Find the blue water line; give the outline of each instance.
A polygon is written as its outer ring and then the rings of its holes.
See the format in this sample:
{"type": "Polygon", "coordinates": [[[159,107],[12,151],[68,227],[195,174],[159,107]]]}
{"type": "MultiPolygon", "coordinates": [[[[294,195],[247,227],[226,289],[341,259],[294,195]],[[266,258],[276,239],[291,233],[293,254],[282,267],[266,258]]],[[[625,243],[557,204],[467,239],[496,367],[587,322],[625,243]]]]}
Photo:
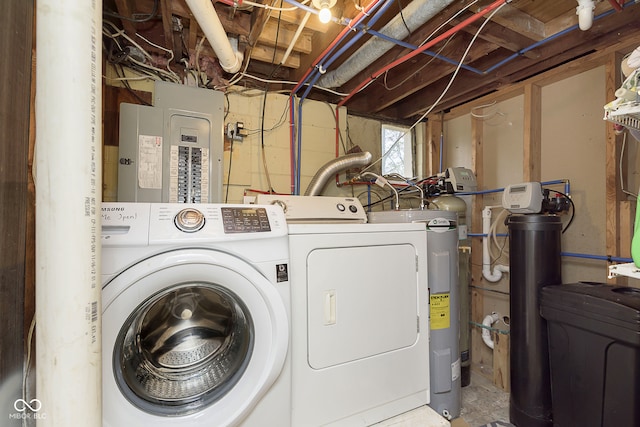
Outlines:
{"type": "Polygon", "coordinates": [[[623,262],[625,263],[634,261],[630,258],[607,256],[585,254],[566,252],[561,252],[561,256],[572,257],[591,259],[608,261],[609,262],[623,262]]]}
{"type": "MultiPolygon", "coordinates": [[[[296,162],[294,180],[294,194],[299,196],[300,192],[301,173],[302,133],[301,129],[302,121],[302,103],[322,74],[320,70],[325,69],[341,56],[344,52],[352,46],[364,35],[364,31],[359,31],[358,34],[350,39],[341,49],[326,62],[318,64],[316,68],[307,76],[300,86],[301,87],[311,81],[303,94],[298,101],[298,122],[299,126],[297,134],[296,148],[296,152],[294,157],[296,162]]],[[[372,25],[379,20],[384,13],[394,2],[394,0],[387,0],[384,2],[377,2],[369,12],[369,19],[366,25],[372,25]],[[371,14],[375,9],[379,9],[375,13],[371,14]]],[[[309,12],[316,13],[315,9],[310,8],[299,3],[293,0],[284,0],[287,2],[309,12]]],[[[332,54],[335,50],[347,37],[350,33],[345,33],[341,39],[326,53],[325,58],[332,54]]],[[[364,29],[363,22],[368,16],[364,16],[361,21],[354,25],[354,30],[364,29]]],[[[295,95],[295,92],[290,95],[295,95]]]]}
{"type": "MultiPolygon", "coordinates": [[[[419,48],[419,46],[396,39],[379,32],[371,29],[365,30],[370,34],[392,43],[407,48],[411,50],[415,50],[419,48]]],[[[453,65],[458,66],[460,62],[449,58],[432,51],[426,50],[420,53],[425,54],[449,63],[453,65]]],[[[477,74],[483,74],[483,72],[473,67],[463,64],[461,68],[471,71],[477,74]]]]}
{"type": "MultiPolygon", "coordinates": [[[[363,23],[366,18],[369,17],[369,21],[367,22],[367,26],[381,18],[382,14],[393,4],[394,0],[388,0],[385,2],[378,2],[369,10],[369,14],[353,25],[352,31],[357,31],[356,40],[348,42],[350,47],[352,45],[363,35],[366,28],[363,23]],[[384,6],[381,9],[380,6],[384,6]],[[376,11],[379,7],[380,9],[376,11]]],[[[329,51],[325,53],[325,58],[332,54],[338,47],[349,35],[349,33],[345,33],[329,51]]],[[[284,0],[287,2],[304,10],[314,13],[319,13],[314,9],[301,4],[294,0],[284,0]]],[[[311,72],[301,84],[300,87],[308,82],[312,75],[319,72],[323,68],[319,63],[313,71],[311,72]]],[[[343,20],[349,25],[352,21],[348,19],[343,20]]]]}
{"type": "MultiPolygon", "coordinates": [[[[561,252],[561,256],[567,257],[571,257],[589,259],[599,260],[611,262],[618,262],[623,263],[634,262],[631,258],[598,255],[586,254],[567,252],[561,252]]],[[[467,236],[472,237],[490,237],[486,234],[480,233],[467,233],[467,236]]],[[[506,237],[509,235],[505,233],[497,233],[496,236],[501,237],[506,237]]]]}

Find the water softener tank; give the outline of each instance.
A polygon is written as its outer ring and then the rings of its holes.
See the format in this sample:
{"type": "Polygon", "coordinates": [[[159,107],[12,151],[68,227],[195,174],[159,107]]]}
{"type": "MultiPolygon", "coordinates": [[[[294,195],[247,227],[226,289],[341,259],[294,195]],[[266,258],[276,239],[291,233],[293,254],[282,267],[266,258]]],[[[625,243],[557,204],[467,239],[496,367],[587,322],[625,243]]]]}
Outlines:
{"type": "Polygon", "coordinates": [[[509,231],[510,293],[510,405],[509,410],[511,422],[519,427],[552,427],[552,410],[547,323],[540,313],[541,290],[544,286],[561,284],[561,238],[562,222],[559,216],[534,214],[532,215],[513,215],[508,218],[507,223],[509,231]]]}
{"type": "Polygon", "coordinates": [[[451,194],[444,194],[430,201],[440,210],[457,212],[458,223],[457,224],[459,240],[459,250],[458,254],[459,262],[460,328],[460,338],[459,343],[461,363],[461,386],[465,387],[469,385],[471,381],[470,328],[470,298],[471,270],[471,243],[468,237],[467,222],[466,223],[467,211],[467,203],[461,198],[451,194]]]}
{"type": "Polygon", "coordinates": [[[430,300],[430,352],[429,356],[430,370],[430,407],[447,419],[459,417],[461,408],[461,364],[459,346],[459,315],[458,254],[458,241],[457,216],[455,212],[439,210],[399,210],[395,211],[372,212],[367,215],[370,223],[424,222],[427,231],[428,273],[428,281],[430,300]]]}

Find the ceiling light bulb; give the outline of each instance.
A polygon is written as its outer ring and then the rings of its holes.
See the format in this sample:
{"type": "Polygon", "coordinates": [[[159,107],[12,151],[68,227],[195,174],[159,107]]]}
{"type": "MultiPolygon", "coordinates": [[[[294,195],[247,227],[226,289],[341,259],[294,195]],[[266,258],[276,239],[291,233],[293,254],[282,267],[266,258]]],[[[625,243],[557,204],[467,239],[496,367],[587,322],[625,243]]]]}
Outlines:
{"type": "Polygon", "coordinates": [[[319,12],[319,19],[321,23],[328,23],[331,19],[332,17],[331,12],[328,6],[324,5],[323,6],[319,12]]]}

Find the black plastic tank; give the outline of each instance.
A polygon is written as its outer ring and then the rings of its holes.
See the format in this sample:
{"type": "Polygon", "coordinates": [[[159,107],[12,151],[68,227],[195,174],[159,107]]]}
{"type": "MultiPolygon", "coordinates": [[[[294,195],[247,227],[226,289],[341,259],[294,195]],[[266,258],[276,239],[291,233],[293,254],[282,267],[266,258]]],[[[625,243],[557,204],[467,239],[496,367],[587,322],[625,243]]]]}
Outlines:
{"type": "Polygon", "coordinates": [[[615,286],[590,281],[543,288],[541,295],[541,313],[547,322],[548,330],[554,427],[590,426],[607,427],[640,426],[640,289],[615,286]]]}
{"type": "Polygon", "coordinates": [[[561,242],[562,222],[559,216],[535,214],[531,215],[512,215],[506,221],[509,231],[510,297],[510,385],[511,389],[509,411],[511,423],[519,427],[552,427],[552,408],[547,328],[546,321],[540,314],[540,293],[544,286],[561,284],[561,242]]]}

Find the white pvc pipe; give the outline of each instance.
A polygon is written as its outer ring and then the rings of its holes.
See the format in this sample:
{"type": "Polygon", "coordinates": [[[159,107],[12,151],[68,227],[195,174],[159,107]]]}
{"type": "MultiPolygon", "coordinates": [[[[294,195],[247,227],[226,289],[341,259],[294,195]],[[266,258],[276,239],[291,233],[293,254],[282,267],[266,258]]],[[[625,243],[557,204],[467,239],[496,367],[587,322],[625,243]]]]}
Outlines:
{"type": "Polygon", "coordinates": [[[483,237],[482,241],[483,255],[483,263],[482,274],[485,279],[491,282],[497,282],[501,279],[503,274],[509,271],[509,267],[505,265],[499,264],[495,265],[494,270],[491,270],[491,264],[489,248],[489,236],[491,225],[491,219],[492,215],[491,211],[491,207],[485,207],[482,212],[483,222],[483,237]]]}
{"type": "Polygon", "coordinates": [[[101,301],[100,264],[101,148],[102,110],[101,106],[102,0],[37,0],[36,37],[37,60],[36,73],[36,139],[35,162],[36,208],[36,396],[39,402],[30,402],[39,426],[67,426],[74,423],[86,426],[101,426],[101,301]]]}
{"type": "Polygon", "coordinates": [[[297,29],[293,37],[291,42],[288,47],[280,63],[280,64],[284,65],[295,45],[311,14],[311,12],[306,12],[297,29]]]}
{"type": "Polygon", "coordinates": [[[212,47],[224,71],[231,73],[239,71],[242,65],[243,57],[242,53],[233,49],[225,31],[212,3],[211,0],[185,0],[192,13],[212,47]]]}
{"type": "Polygon", "coordinates": [[[500,314],[494,312],[489,315],[485,316],[482,323],[484,327],[482,330],[482,337],[483,341],[489,348],[494,349],[494,343],[491,336],[491,331],[489,328],[501,318],[500,314]]]}
{"type": "Polygon", "coordinates": [[[576,9],[576,13],[578,16],[579,24],[579,28],[583,31],[590,29],[593,23],[595,4],[593,0],[577,0],[578,5],[576,9]]]}

